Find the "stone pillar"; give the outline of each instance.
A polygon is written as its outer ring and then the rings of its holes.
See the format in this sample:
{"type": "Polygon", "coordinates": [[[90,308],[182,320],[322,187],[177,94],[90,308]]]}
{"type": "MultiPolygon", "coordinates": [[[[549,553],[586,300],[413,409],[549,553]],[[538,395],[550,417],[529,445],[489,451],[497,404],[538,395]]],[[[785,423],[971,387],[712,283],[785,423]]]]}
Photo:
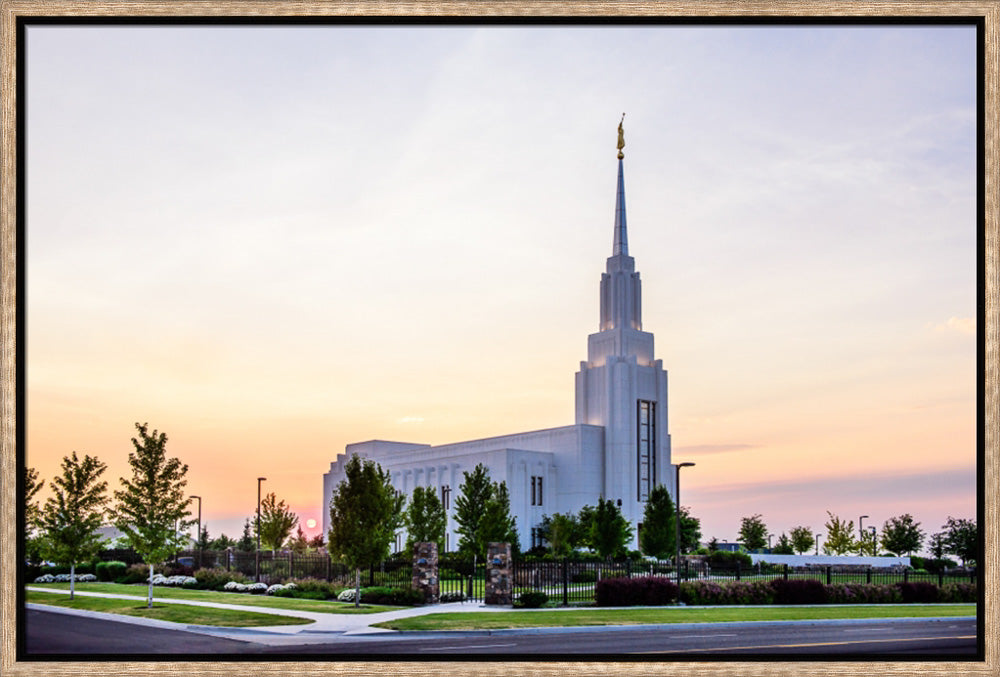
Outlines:
{"type": "Polygon", "coordinates": [[[412,588],[424,592],[425,603],[434,604],[439,602],[438,553],[437,542],[418,542],[413,545],[414,554],[413,558],[412,581],[412,588]]]}
{"type": "Polygon", "coordinates": [[[488,546],[488,553],[486,565],[485,598],[485,603],[489,605],[509,605],[513,604],[512,593],[512,567],[511,544],[490,542],[488,546]]]}

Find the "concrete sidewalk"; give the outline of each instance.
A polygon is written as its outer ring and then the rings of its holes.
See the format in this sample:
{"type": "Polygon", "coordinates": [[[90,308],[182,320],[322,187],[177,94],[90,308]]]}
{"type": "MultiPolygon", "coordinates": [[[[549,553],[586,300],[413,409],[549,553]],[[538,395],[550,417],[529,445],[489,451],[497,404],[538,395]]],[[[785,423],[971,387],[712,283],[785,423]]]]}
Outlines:
{"type": "MultiPolygon", "coordinates": [[[[460,602],[412,607],[398,610],[365,614],[313,612],[257,606],[154,597],[154,603],[193,605],[240,611],[247,611],[308,619],[313,622],[307,625],[286,625],[237,628],[181,624],[118,614],[71,609],[46,605],[26,604],[31,608],[164,628],[181,629],[209,635],[272,645],[329,642],[339,636],[352,636],[397,632],[391,630],[369,627],[374,623],[428,614],[452,612],[504,612],[511,607],[488,606],[480,602],[460,602]]],[[[74,595],[133,600],[145,603],[147,596],[78,591],[74,595]]],[[[25,590],[69,595],[69,591],[29,586],[25,590]]]]}

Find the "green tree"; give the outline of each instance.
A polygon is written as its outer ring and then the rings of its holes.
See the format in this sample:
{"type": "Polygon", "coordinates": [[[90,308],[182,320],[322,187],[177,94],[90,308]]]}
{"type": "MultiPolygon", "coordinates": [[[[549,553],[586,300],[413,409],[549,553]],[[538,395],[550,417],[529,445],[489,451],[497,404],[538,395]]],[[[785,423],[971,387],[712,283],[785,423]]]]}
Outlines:
{"type": "Polygon", "coordinates": [[[797,526],[790,530],[790,539],[792,548],[796,554],[800,555],[812,549],[815,544],[815,538],[813,532],[809,527],[803,526],[797,526]]]}
{"type": "Polygon", "coordinates": [[[767,544],[768,531],[760,514],[756,514],[751,516],[742,518],[739,534],[739,541],[747,552],[754,552],[764,548],[767,544]]]}
{"type": "Polygon", "coordinates": [[[237,542],[224,534],[220,534],[220,536],[212,540],[208,545],[208,550],[224,550],[236,546],[237,542]]]}
{"type": "Polygon", "coordinates": [[[167,458],[166,449],[167,435],[154,430],[149,433],[148,424],[135,423],[139,436],[131,440],[134,448],[128,459],[132,472],[132,478],[120,478],[122,489],[115,492],[117,504],[114,510],[114,524],[124,535],[130,545],[149,567],[147,607],[152,609],[153,579],[153,565],[164,561],[185,545],[186,537],[183,532],[191,525],[189,506],[192,499],[183,497],[188,467],[176,458],[167,458]]]}
{"type": "Polygon", "coordinates": [[[649,493],[644,508],[642,528],[639,532],[639,545],[641,550],[645,555],[661,559],[666,559],[674,557],[676,540],[675,533],[676,528],[674,503],[666,487],[662,485],[657,485],[649,493]]]}
{"type": "Polygon", "coordinates": [[[488,471],[483,464],[478,464],[471,473],[463,472],[463,481],[459,488],[459,493],[455,499],[454,517],[456,524],[456,530],[459,535],[458,551],[467,555],[474,555],[480,558],[485,557],[485,541],[482,531],[482,524],[488,502],[491,497],[493,488],[488,471]]]}
{"type": "Polygon", "coordinates": [[[295,536],[289,541],[288,546],[292,553],[299,555],[304,554],[308,551],[308,540],[300,525],[299,525],[295,536]]]}
{"type": "Polygon", "coordinates": [[[876,533],[873,529],[867,529],[860,533],[858,538],[855,542],[855,548],[859,556],[873,555],[877,555],[878,541],[878,537],[876,533]]]}
{"type": "Polygon", "coordinates": [[[236,543],[236,547],[239,551],[246,552],[254,552],[256,548],[255,531],[253,527],[255,517],[253,518],[246,518],[240,540],[236,543]]]}
{"type": "Polygon", "coordinates": [[[924,533],[920,528],[920,523],[915,521],[909,513],[898,517],[891,518],[884,523],[881,532],[882,548],[896,556],[913,553],[920,550],[924,539],[924,533]]]}
{"type": "Polygon", "coordinates": [[[840,518],[828,511],[829,521],[825,523],[827,534],[823,547],[824,553],[829,554],[841,555],[853,551],[856,547],[856,542],[853,535],[853,521],[847,520],[840,520],[840,518]]]}
{"type": "Polygon", "coordinates": [[[413,544],[419,542],[437,542],[439,552],[443,552],[447,520],[445,509],[433,487],[416,486],[408,503],[405,518],[405,523],[408,533],[406,547],[406,552],[412,556],[413,544]]]}
{"type": "Polygon", "coordinates": [[[75,450],[70,457],[64,457],[61,465],[62,471],[50,484],[52,495],[46,502],[39,519],[40,527],[44,534],[43,551],[46,557],[57,563],[71,566],[70,599],[74,598],[75,586],[75,564],[93,558],[101,548],[101,538],[95,531],[102,525],[108,500],[107,493],[107,481],[98,481],[107,466],[95,457],[84,455],[83,459],[79,459],[75,450]]]}
{"type": "Polygon", "coordinates": [[[40,563],[43,559],[42,549],[44,539],[39,531],[42,512],[36,496],[43,487],[44,481],[40,480],[37,470],[26,466],[24,475],[25,497],[25,527],[26,531],[25,548],[25,554],[28,561],[32,563],[40,563]]]}
{"type": "Polygon", "coordinates": [[[702,536],[700,526],[700,519],[692,516],[689,507],[683,506],[680,509],[680,521],[681,553],[688,553],[697,550],[700,546],[700,540],[702,536]]]}
{"type": "Polygon", "coordinates": [[[714,536],[707,542],[707,549],[709,553],[718,551],[718,539],[714,536]]]}
{"type": "Polygon", "coordinates": [[[956,519],[949,516],[946,523],[942,528],[944,528],[944,552],[955,555],[961,559],[964,567],[968,562],[978,562],[979,541],[978,530],[975,521],[967,519],[956,519]]]}
{"type": "Polygon", "coordinates": [[[212,542],[209,536],[207,525],[203,525],[201,532],[198,539],[195,544],[195,548],[199,550],[206,550],[210,548],[212,542]]]}
{"type": "Polygon", "coordinates": [[[277,499],[275,493],[271,492],[266,495],[261,503],[260,536],[262,544],[273,551],[280,550],[285,541],[298,523],[298,518],[284,501],[277,499]]]}
{"type": "Polygon", "coordinates": [[[928,546],[933,557],[939,560],[943,558],[946,550],[946,532],[939,532],[934,534],[930,537],[928,546]]]}
{"type": "Polygon", "coordinates": [[[580,531],[580,541],[581,545],[593,551],[597,551],[592,538],[594,520],[596,512],[594,507],[589,505],[584,505],[577,514],[577,520],[580,531]]]}
{"type": "Polygon", "coordinates": [[[355,569],[355,607],[360,605],[360,568],[371,566],[387,558],[397,529],[401,526],[405,497],[392,487],[390,474],[372,460],[363,461],[354,453],[345,465],[345,479],[335,488],[330,503],[331,528],[327,537],[331,554],[355,569]]]}
{"type": "Polygon", "coordinates": [[[632,528],[622,515],[616,504],[611,500],[605,500],[600,497],[591,522],[591,531],[590,538],[594,548],[599,555],[606,558],[622,556],[626,553],[626,546],[632,537],[632,528]]]}
{"type": "Polygon", "coordinates": [[[777,543],[772,550],[772,554],[791,555],[795,555],[791,539],[783,532],[779,537],[777,543]]]}
{"type": "Polygon", "coordinates": [[[514,555],[518,555],[520,550],[519,537],[516,526],[516,518],[511,515],[509,493],[505,482],[492,482],[489,498],[486,502],[484,513],[480,525],[480,545],[481,551],[485,557],[490,542],[505,542],[510,544],[514,555]]]}
{"type": "Polygon", "coordinates": [[[312,549],[319,549],[324,547],[325,543],[324,537],[322,533],[316,535],[308,541],[309,547],[312,549]]]}
{"type": "Polygon", "coordinates": [[[556,513],[551,516],[546,516],[543,520],[544,529],[541,535],[549,544],[549,549],[553,555],[565,557],[572,553],[584,540],[580,525],[576,515],[556,513]]]}

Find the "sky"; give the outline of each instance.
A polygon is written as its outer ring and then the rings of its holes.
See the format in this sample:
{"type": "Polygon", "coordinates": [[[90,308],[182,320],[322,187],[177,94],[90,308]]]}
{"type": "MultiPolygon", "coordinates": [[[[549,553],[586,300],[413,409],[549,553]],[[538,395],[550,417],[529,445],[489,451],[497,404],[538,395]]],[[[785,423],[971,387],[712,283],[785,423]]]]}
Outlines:
{"type": "Polygon", "coordinates": [[[187,492],[203,496],[202,519],[211,533],[237,537],[256,505],[257,476],[307,523],[322,523],[322,475],[348,442],[377,439],[437,444],[574,424],[574,377],[598,322],[598,283],[612,245],[617,126],[624,113],[629,248],[643,281],[643,321],[669,374],[672,462],[696,462],[682,476],[681,502],[701,519],[703,540],[736,541],[741,517],[760,513],[774,536],[803,524],[823,534],[828,512],[872,526],[909,512],[932,534],[950,517],[976,517],[976,98],[974,29],[960,26],[479,26],[31,26],[27,32],[26,150],[27,462],[49,481],[72,450],[101,457],[112,491],[125,476],[136,421],[168,434],[167,450],[189,466],[187,492]]]}

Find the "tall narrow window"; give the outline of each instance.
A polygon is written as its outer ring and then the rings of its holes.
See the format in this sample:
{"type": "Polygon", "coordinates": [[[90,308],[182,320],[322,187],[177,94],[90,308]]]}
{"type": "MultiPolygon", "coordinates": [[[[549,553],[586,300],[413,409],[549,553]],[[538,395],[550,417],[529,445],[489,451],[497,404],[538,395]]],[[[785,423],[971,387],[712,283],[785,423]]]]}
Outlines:
{"type": "Polygon", "coordinates": [[[531,476],[531,506],[539,506],[543,505],[543,478],[540,476],[531,476]]]}
{"type": "Polygon", "coordinates": [[[638,501],[647,501],[649,493],[655,484],[655,402],[639,400],[637,408],[637,473],[638,501]]]}

